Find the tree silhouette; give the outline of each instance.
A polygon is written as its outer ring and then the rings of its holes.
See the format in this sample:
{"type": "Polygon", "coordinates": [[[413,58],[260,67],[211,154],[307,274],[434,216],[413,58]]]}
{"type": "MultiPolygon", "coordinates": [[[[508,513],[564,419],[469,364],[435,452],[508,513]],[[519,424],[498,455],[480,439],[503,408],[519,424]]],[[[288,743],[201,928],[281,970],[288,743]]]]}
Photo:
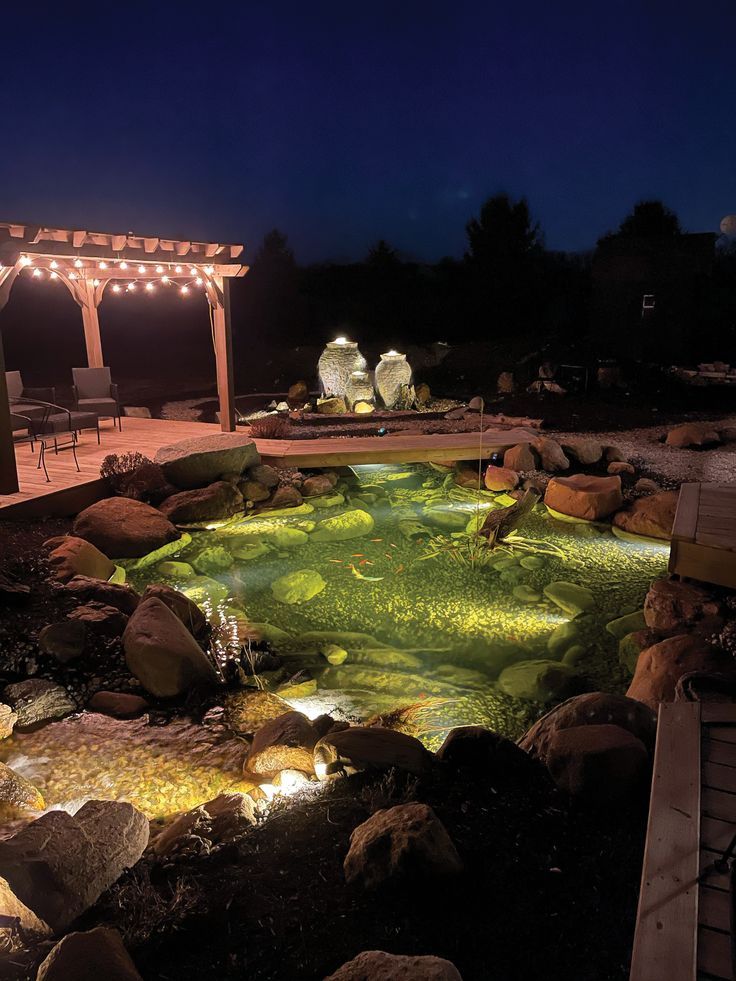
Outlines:
{"type": "Polygon", "coordinates": [[[623,220],[617,233],[627,237],[644,239],[657,238],[673,238],[682,234],[682,230],[677,215],[662,202],[658,200],[644,200],[637,203],[630,214],[623,220]]]}
{"type": "Polygon", "coordinates": [[[500,194],[487,199],[481,208],[479,217],[471,219],[466,226],[469,247],[466,256],[469,261],[480,264],[508,262],[540,251],[543,244],[539,224],[532,222],[527,198],[512,201],[507,194],[500,194]]]}

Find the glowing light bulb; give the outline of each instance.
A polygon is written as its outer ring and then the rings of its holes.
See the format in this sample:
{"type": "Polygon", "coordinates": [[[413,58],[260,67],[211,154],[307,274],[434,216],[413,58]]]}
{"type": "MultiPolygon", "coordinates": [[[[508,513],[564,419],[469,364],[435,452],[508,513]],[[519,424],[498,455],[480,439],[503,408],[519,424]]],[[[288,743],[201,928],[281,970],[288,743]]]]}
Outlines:
{"type": "Polygon", "coordinates": [[[136,283],[132,282],[128,284],[127,289],[127,290],[132,292],[136,290],[136,283]]]}
{"type": "Polygon", "coordinates": [[[77,277],[75,273],[74,272],[70,272],[67,277],[71,280],[76,280],[77,277]]]}
{"type": "Polygon", "coordinates": [[[197,275],[197,271],[194,267],[190,268],[189,273],[193,277],[197,275]]]}
{"type": "Polygon", "coordinates": [[[50,279],[57,279],[58,277],[57,273],[52,271],[50,274],[50,279]]]}
{"type": "Polygon", "coordinates": [[[40,278],[42,275],[41,270],[37,268],[38,269],[34,269],[33,274],[34,278],[40,278]]]}
{"type": "Polygon", "coordinates": [[[180,288],[180,292],[183,296],[184,295],[188,294],[189,290],[189,286],[184,285],[180,288]]]}
{"type": "Polygon", "coordinates": [[[81,260],[82,259],[77,258],[74,263],[75,268],[81,268],[83,264],[81,260]]]}
{"type": "Polygon", "coordinates": [[[334,343],[336,344],[343,345],[347,343],[347,338],[343,336],[340,336],[335,339],[334,343]]]}
{"type": "Polygon", "coordinates": [[[138,270],[139,273],[142,274],[146,272],[145,266],[143,265],[139,265],[138,270]]]}
{"type": "Polygon", "coordinates": [[[149,282],[147,282],[145,286],[146,291],[151,292],[155,289],[153,283],[149,282]]]}
{"type": "Polygon", "coordinates": [[[395,356],[399,353],[393,349],[387,352],[388,356],[395,356]]]}
{"type": "Polygon", "coordinates": [[[97,287],[98,286],[100,285],[100,280],[98,279],[94,279],[93,282],[93,286],[97,287]]]}
{"type": "Polygon", "coordinates": [[[179,274],[182,272],[182,268],[180,264],[175,267],[175,271],[178,275],[179,274]]]}
{"type": "Polygon", "coordinates": [[[159,274],[163,273],[164,271],[164,267],[160,265],[157,265],[155,271],[159,274]]]}
{"type": "Polygon", "coordinates": [[[163,275],[161,278],[161,282],[167,284],[169,283],[169,278],[167,275],[163,275]]]}
{"type": "Polygon", "coordinates": [[[205,267],[205,272],[210,275],[214,272],[214,268],[212,265],[208,265],[210,266],[205,267]]]}
{"type": "Polygon", "coordinates": [[[104,260],[99,262],[99,267],[102,271],[103,270],[107,269],[108,265],[104,260]]]}
{"type": "Polygon", "coordinates": [[[201,286],[203,284],[203,280],[201,277],[197,277],[196,280],[196,284],[201,286]]]}
{"type": "Polygon", "coordinates": [[[122,270],[127,270],[128,266],[127,262],[123,260],[123,261],[119,263],[119,268],[122,270]]]}
{"type": "Polygon", "coordinates": [[[21,257],[20,261],[21,265],[26,266],[28,266],[32,264],[32,259],[28,256],[25,255],[21,257]]]}
{"type": "Polygon", "coordinates": [[[114,284],[112,288],[113,292],[118,293],[122,290],[119,284],[114,284]]]}
{"type": "Polygon", "coordinates": [[[56,260],[52,260],[50,264],[50,266],[52,269],[56,269],[58,267],[58,263],[56,260]]]}

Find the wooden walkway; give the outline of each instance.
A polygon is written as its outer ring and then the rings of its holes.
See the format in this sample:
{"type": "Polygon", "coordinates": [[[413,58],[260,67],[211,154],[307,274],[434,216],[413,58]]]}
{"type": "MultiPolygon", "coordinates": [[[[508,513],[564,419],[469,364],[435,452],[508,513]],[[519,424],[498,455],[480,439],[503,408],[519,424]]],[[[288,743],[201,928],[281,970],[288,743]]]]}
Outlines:
{"type": "Polygon", "coordinates": [[[733,981],[730,874],[714,870],[714,862],[722,856],[736,833],[736,704],[682,702],[660,706],[648,829],[630,977],[632,981],[733,981]]]}
{"type": "Polygon", "coordinates": [[[716,483],[688,483],[681,486],[673,530],[669,567],[670,572],[716,584],[736,588],[736,484],[716,483]]]}
{"type": "MultiPolygon", "coordinates": [[[[107,419],[101,425],[101,445],[97,444],[95,432],[83,431],[76,450],[81,472],[76,471],[70,449],[46,453],[47,467],[51,481],[47,484],[43,471],[37,469],[38,447],[33,453],[28,443],[17,445],[15,451],[21,491],[11,495],[0,495],[0,518],[57,516],[75,513],[104,495],[105,486],[99,477],[100,466],[105,456],[111,453],[140,452],[152,458],[160,447],[190,437],[221,433],[219,426],[207,423],[124,417],[122,432],[115,430],[107,419]]],[[[263,461],[278,467],[332,467],[376,463],[404,463],[430,461],[477,459],[481,450],[478,434],[438,434],[425,436],[388,435],[384,437],[324,438],[309,440],[255,440],[263,461]]],[[[489,455],[521,441],[529,441],[535,434],[523,429],[490,430],[482,436],[482,455],[489,455]]]]}

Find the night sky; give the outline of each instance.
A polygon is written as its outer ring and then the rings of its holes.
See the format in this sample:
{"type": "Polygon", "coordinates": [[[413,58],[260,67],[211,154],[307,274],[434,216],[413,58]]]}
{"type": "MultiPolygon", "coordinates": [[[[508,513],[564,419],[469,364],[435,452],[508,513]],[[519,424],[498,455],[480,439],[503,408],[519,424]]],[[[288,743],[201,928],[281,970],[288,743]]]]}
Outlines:
{"type": "Polygon", "coordinates": [[[601,233],[615,227],[637,199],[656,195],[676,210],[687,230],[716,230],[723,214],[736,211],[736,4],[731,0],[680,3],[633,0],[605,4],[524,0],[516,3],[395,0],[363,4],[318,2],[310,3],[11,4],[3,13],[3,148],[0,157],[0,219],[245,243],[250,256],[268,228],[284,230],[302,261],[359,258],[379,236],[410,255],[429,260],[463,252],[465,223],[489,193],[526,194],[552,249],[589,249],[601,233]]]}

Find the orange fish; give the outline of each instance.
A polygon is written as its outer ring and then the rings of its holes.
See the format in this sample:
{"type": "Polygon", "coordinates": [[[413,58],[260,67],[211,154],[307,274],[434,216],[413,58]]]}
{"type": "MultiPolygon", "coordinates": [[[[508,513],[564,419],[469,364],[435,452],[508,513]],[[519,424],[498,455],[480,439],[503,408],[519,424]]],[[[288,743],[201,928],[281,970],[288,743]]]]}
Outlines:
{"type": "Polygon", "coordinates": [[[374,543],[382,542],[384,540],[381,538],[376,538],[369,540],[374,543]]]}
{"type": "Polygon", "coordinates": [[[395,574],[399,574],[404,571],[405,567],[402,563],[395,570],[395,574]]]}
{"type": "Polygon", "coordinates": [[[353,553],[352,552],[351,557],[357,557],[362,558],[364,554],[365,553],[353,553]]]}
{"type": "Polygon", "coordinates": [[[392,543],[390,543],[390,546],[395,549],[399,547],[396,544],[392,543]]]}
{"type": "Polygon", "coordinates": [[[329,559],[328,561],[332,563],[342,564],[343,562],[343,560],[335,559],[329,559]]]}

